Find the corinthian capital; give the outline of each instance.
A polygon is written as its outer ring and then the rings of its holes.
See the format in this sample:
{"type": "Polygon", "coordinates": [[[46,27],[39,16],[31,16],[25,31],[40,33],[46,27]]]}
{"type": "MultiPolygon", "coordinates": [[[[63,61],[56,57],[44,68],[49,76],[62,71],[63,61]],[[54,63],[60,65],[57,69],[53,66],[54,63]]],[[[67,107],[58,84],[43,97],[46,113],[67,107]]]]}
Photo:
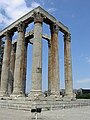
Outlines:
{"type": "Polygon", "coordinates": [[[34,23],[42,23],[43,22],[43,18],[42,14],[38,12],[37,14],[35,11],[33,15],[34,19],[34,23]]]}
{"type": "Polygon", "coordinates": [[[7,40],[11,40],[14,33],[11,31],[7,30],[5,33],[5,36],[7,40]]]}
{"type": "Polygon", "coordinates": [[[71,34],[70,33],[66,33],[65,35],[64,33],[64,41],[68,41],[71,42],[71,34]]]}
{"type": "Polygon", "coordinates": [[[50,29],[52,33],[58,33],[59,32],[59,28],[57,24],[55,23],[54,23],[50,25],[50,29]]]}
{"type": "Polygon", "coordinates": [[[17,25],[17,28],[18,32],[25,32],[26,26],[25,28],[25,23],[21,22],[17,25]]]}

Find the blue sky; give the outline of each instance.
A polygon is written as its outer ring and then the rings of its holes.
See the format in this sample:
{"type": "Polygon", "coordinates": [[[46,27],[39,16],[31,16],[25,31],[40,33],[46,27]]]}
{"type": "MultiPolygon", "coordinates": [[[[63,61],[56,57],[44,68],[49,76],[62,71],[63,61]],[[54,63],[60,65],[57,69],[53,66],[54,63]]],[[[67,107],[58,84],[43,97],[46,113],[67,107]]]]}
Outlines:
{"type": "MultiPolygon", "coordinates": [[[[1,30],[14,21],[18,18],[20,17],[34,8],[38,6],[41,6],[51,14],[56,17],[56,19],[60,21],[70,29],[72,40],[71,49],[72,47],[72,64],[73,80],[73,84],[74,88],[90,88],[90,52],[89,54],[90,48],[90,13],[89,15],[90,9],[90,0],[0,0],[0,28],[1,30]]],[[[59,52],[60,72],[60,87],[63,88],[64,88],[64,65],[63,56],[64,52],[63,43],[63,35],[60,31],[59,36],[59,52]]],[[[48,50],[47,43],[44,39],[43,42],[43,78],[42,76],[43,84],[43,89],[46,90],[47,88],[47,73],[48,53],[44,51],[46,51],[48,50]]],[[[32,47],[30,44],[28,47],[28,61],[27,78],[28,90],[30,89],[31,79],[31,73],[32,53],[32,47]]],[[[44,24],[43,27],[43,32],[49,34],[50,34],[49,27],[49,26],[44,24]]],[[[30,27],[33,28],[33,26],[30,27]]]]}

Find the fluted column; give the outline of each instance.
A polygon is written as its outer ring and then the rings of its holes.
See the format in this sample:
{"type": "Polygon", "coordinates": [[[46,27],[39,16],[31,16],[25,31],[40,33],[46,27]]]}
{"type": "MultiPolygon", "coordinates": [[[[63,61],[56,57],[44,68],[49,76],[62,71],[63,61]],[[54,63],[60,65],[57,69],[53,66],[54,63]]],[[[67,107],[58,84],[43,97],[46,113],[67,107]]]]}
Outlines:
{"type": "Polygon", "coordinates": [[[15,62],[15,45],[12,45],[11,54],[10,61],[10,65],[9,76],[8,87],[8,91],[9,95],[12,93],[13,89],[14,76],[14,72],[15,62]]]}
{"type": "Polygon", "coordinates": [[[1,77],[2,65],[3,56],[4,46],[4,41],[3,43],[2,39],[0,39],[0,90],[1,88],[1,77]]]}
{"type": "Polygon", "coordinates": [[[1,50],[1,45],[2,39],[0,37],[0,48],[1,50]]]}
{"type": "Polygon", "coordinates": [[[30,95],[33,94],[31,95],[36,95],[37,93],[37,95],[42,93],[42,25],[43,19],[40,13],[35,13],[34,16],[34,34],[33,47],[33,51],[32,66],[32,86],[30,95]]]}
{"type": "Polygon", "coordinates": [[[1,88],[1,66],[2,68],[1,61],[1,53],[2,55],[1,50],[1,43],[2,41],[0,37],[0,90],[1,88]]]}
{"type": "Polygon", "coordinates": [[[28,43],[29,42],[25,41],[25,51],[24,64],[24,72],[23,76],[24,82],[24,94],[26,91],[26,79],[27,67],[27,49],[28,43]]]}
{"type": "Polygon", "coordinates": [[[3,96],[7,96],[8,94],[8,80],[9,76],[10,62],[11,48],[11,44],[12,40],[11,42],[12,38],[12,33],[11,35],[10,31],[7,31],[5,35],[6,35],[6,37],[4,49],[3,62],[2,68],[1,81],[1,88],[0,95],[3,96]]]}
{"type": "MultiPolygon", "coordinates": [[[[51,42],[49,43],[48,41],[48,92],[51,93],[51,87],[52,75],[52,64],[51,51],[51,42]]],[[[51,40],[50,39],[50,41],[51,41],[51,40]]]]}
{"type": "Polygon", "coordinates": [[[71,38],[70,33],[68,33],[64,35],[64,60],[65,74],[65,95],[69,97],[72,97],[73,95],[73,90],[72,77],[72,68],[71,55],[71,38]]]}
{"type": "Polygon", "coordinates": [[[25,63],[24,65],[25,53],[25,24],[21,22],[22,23],[19,23],[17,27],[18,33],[17,45],[16,52],[15,68],[14,73],[14,85],[13,92],[12,96],[16,96],[17,97],[26,95],[25,94],[25,87],[24,89],[25,85],[23,84],[27,84],[25,82],[24,76],[23,78],[24,72],[25,63]]]}
{"type": "Polygon", "coordinates": [[[50,68],[48,72],[49,72],[49,79],[51,86],[51,94],[58,95],[59,95],[60,86],[59,73],[59,63],[58,48],[58,35],[59,29],[57,25],[55,24],[54,24],[50,26],[51,30],[51,47],[49,53],[50,54],[52,54],[48,56],[50,56],[49,59],[49,66],[50,68]]]}

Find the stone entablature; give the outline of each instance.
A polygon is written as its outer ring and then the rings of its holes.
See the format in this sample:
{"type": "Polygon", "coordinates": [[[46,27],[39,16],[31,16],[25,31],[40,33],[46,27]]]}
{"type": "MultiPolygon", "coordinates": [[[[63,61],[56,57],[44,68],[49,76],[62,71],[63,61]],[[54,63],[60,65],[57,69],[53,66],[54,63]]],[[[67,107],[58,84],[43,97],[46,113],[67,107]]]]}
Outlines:
{"type": "Polygon", "coordinates": [[[17,31],[17,27],[16,27],[21,21],[27,24],[29,24],[33,22],[34,20],[34,16],[33,18],[34,13],[41,13],[44,17],[43,21],[48,24],[50,25],[52,23],[56,23],[59,27],[60,31],[64,33],[69,33],[69,31],[68,27],[67,27],[61,23],[61,22],[56,20],[55,17],[54,17],[51,15],[46,11],[39,6],[39,7],[36,8],[31,11],[22,17],[20,18],[16,21],[10,25],[0,32],[0,37],[6,36],[4,34],[7,30],[16,31],[17,31]]]}

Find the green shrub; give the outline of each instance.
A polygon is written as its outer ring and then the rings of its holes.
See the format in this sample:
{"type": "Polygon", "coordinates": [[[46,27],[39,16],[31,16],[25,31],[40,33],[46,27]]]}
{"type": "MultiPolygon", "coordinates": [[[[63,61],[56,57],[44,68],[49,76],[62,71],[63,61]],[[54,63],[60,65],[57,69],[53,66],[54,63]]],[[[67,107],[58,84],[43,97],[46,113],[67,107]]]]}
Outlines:
{"type": "Polygon", "coordinates": [[[78,93],[76,96],[77,99],[90,99],[90,93],[82,94],[78,93]]]}

